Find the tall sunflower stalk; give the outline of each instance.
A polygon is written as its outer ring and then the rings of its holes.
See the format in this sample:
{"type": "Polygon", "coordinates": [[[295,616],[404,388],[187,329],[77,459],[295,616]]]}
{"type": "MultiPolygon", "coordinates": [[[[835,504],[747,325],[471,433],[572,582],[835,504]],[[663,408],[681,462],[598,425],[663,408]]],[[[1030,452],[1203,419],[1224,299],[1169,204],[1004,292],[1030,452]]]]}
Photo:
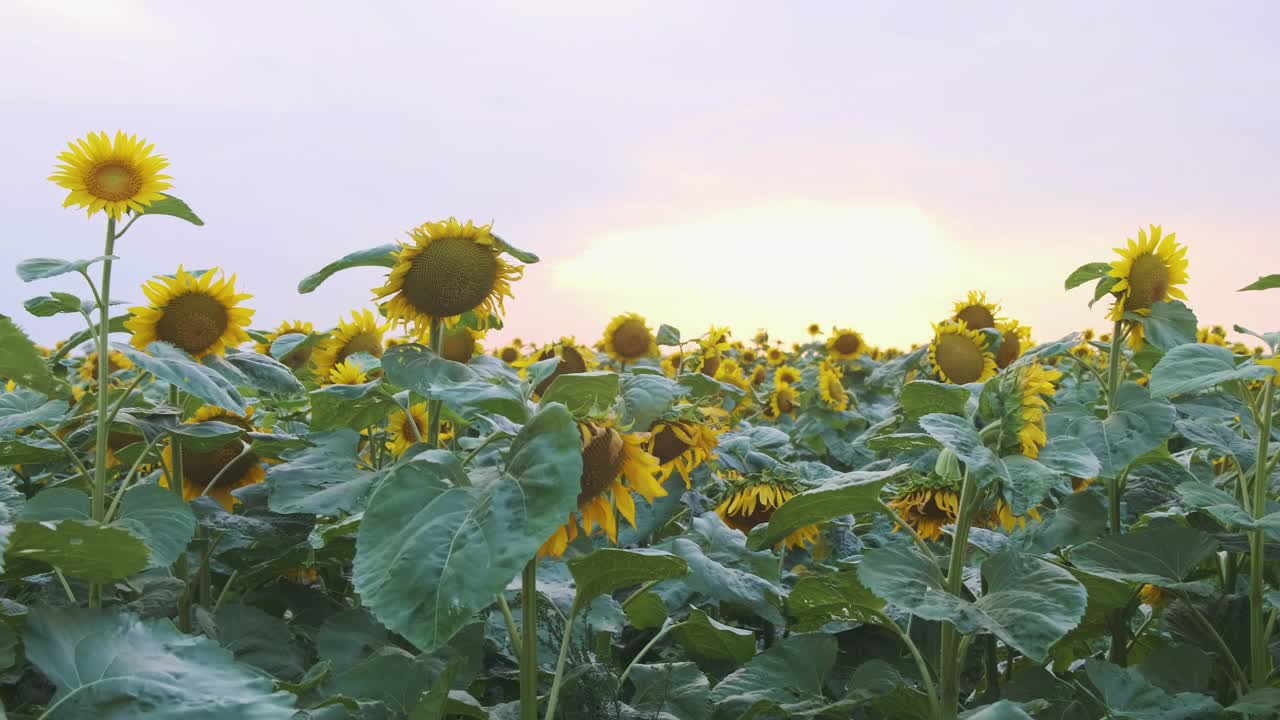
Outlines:
{"type": "MultiPolygon", "coordinates": [[[[1249,531],[1250,551],[1250,683],[1255,690],[1265,687],[1271,670],[1271,660],[1268,644],[1269,633],[1264,618],[1264,532],[1259,526],[1249,531]]],[[[1268,460],[1269,445],[1273,421],[1273,407],[1275,380],[1274,374],[1265,381],[1259,410],[1255,410],[1258,429],[1257,449],[1250,510],[1255,522],[1265,516],[1271,464],[1268,460]]],[[[1274,358],[1270,362],[1274,368],[1277,362],[1274,358]]]]}
{"type": "MultiPolygon", "coordinates": [[[[954,596],[961,597],[963,590],[963,574],[967,556],[969,532],[976,515],[975,508],[980,506],[975,480],[966,467],[961,476],[961,488],[945,586],[948,592],[954,596]]],[[[941,638],[938,709],[942,720],[955,720],[959,705],[959,678],[962,651],[960,634],[953,624],[944,621],[941,630],[941,638]]],[[[939,469],[949,465],[954,473],[956,466],[954,455],[948,450],[943,450],[938,462],[939,469]]]]}

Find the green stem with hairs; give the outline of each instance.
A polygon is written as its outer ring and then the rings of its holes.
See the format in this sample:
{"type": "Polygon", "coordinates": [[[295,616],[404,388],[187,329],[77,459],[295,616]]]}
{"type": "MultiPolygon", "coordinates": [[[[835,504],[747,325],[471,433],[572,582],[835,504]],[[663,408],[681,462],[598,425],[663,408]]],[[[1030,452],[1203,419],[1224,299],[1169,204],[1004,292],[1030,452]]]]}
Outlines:
{"type": "MultiPolygon", "coordinates": [[[[440,418],[442,407],[442,400],[428,400],[428,431],[427,444],[433,448],[439,447],[439,434],[440,418]]],[[[436,356],[441,354],[443,340],[443,322],[441,318],[433,317],[430,323],[429,338],[429,347],[436,356]]]]}
{"type": "MultiPolygon", "coordinates": [[[[100,522],[105,514],[106,506],[107,460],[109,425],[108,419],[109,409],[108,395],[105,391],[109,378],[110,289],[113,251],[116,238],[116,218],[108,217],[100,288],[98,295],[99,321],[97,331],[97,414],[95,461],[91,505],[91,518],[100,522]]],[[[101,607],[101,587],[96,584],[90,586],[89,607],[101,607]]]]}
{"type": "MultiPolygon", "coordinates": [[[[976,493],[975,482],[966,468],[963,476],[960,496],[946,582],[947,592],[961,598],[963,589],[963,575],[967,553],[967,540],[971,524],[976,493]]],[[[939,716],[942,720],[956,720],[959,706],[960,638],[955,625],[944,621],[942,625],[940,669],[939,716]]]]}
{"type": "MultiPolygon", "coordinates": [[[[1107,384],[1107,413],[1110,418],[1117,410],[1117,397],[1122,375],[1124,325],[1122,319],[1114,322],[1108,365],[1107,384]]],[[[1121,666],[1127,665],[1128,637],[1128,607],[1115,611],[1108,620],[1111,639],[1110,657],[1111,661],[1121,666]]],[[[1110,534],[1117,536],[1122,533],[1121,510],[1124,482],[1124,475],[1117,476],[1107,483],[1109,511],[1109,526],[1110,534]]]]}
{"type": "Polygon", "coordinates": [[[520,704],[520,720],[537,720],[538,714],[537,627],[537,591],[536,587],[537,565],[537,558],[533,557],[526,565],[522,575],[521,597],[522,625],[521,651],[519,658],[520,704]]]}
{"type": "MultiPolygon", "coordinates": [[[[1264,549],[1265,537],[1261,528],[1249,531],[1250,549],[1250,630],[1251,646],[1250,669],[1251,688],[1260,689],[1265,686],[1271,669],[1271,660],[1268,651],[1268,638],[1264,618],[1263,594],[1264,590],[1264,549]]],[[[1275,380],[1274,376],[1266,380],[1261,406],[1261,417],[1257,446],[1256,473],[1253,481],[1251,514],[1256,521],[1266,515],[1266,503],[1269,486],[1268,461],[1269,444],[1272,426],[1273,402],[1275,380]]]]}

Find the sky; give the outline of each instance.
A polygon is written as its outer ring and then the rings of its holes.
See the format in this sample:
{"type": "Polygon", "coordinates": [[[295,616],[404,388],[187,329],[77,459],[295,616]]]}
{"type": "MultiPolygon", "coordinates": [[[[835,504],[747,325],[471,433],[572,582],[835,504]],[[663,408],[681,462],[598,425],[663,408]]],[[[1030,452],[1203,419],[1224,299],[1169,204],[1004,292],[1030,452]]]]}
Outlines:
{"type": "MultiPolygon", "coordinates": [[[[758,328],[795,340],[809,322],[859,329],[873,345],[927,342],[931,325],[970,289],[984,290],[1043,341],[1106,322],[1103,304],[1089,310],[1087,289],[1064,292],[1062,281],[1078,264],[1114,258],[1112,248],[1153,222],[1190,247],[1189,303],[1203,322],[1278,330],[1277,294],[1234,292],[1261,275],[1280,271],[1280,189],[1279,4],[1271,2],[890,3],[886,2],[342,2],[10,2],[0,11],[0,115],[6,171],[0,175],[0,266],[33,256],[76,258],[100,255],[105,219],[60,207],[65,192],[46,179],[66,142],[93,130],[137,132],[170,159],[174,188],[208,223],[199,229],[169,218],[144,218],[118,245],[113,297],[140,302],[139,285],[152,275],[217,265],[236,275],[262,330],[297,317],[327,329],[349,310],[367,308],[385,271],[371,267],[339,273],[310,295],[296,293],[297,281],[340,255],[398,239],[421,222],[450,216],[492,223],[496,233],[543,258],[514,287],[503,330],[488,341],[596,340],[612,316],[629,310],[696,336],[714,322],[748,338],[758,328]]],[[[12,276],[0,285],[0,308],[46,344],[79,329],[73,316],[36,320],[21,308],[25,298],[55,290],[79,291],[72,276],[25,285],[12,276]]]]}

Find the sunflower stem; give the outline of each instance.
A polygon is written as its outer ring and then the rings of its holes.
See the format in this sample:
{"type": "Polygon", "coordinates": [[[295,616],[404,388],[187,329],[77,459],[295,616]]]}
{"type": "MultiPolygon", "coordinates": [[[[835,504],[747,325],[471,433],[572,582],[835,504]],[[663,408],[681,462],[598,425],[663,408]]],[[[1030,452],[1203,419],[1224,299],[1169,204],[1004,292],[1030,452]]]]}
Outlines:
{"type": "Polygon", "coordinates": [[[514,617],[503,593],[499,593],[496,598],[504,619],[512,647],[518,662],[521,660],[523,652],[521,645],[521,637],[514,619],[514,617]]]}
{"type": "MultiPolygon", "coordinates": [[[[1264,621],[1263,593],[1264,589],[1264,534],[1261,528],[1249,531],[1250,549],[1250,620],[1251,656],[1250,661],[1251,685],[1255,690],[1264,687],[1271,670],[1270,656],[1268,652],[1268,636],[1264,621]]],[[[1269,444],[1272,426],[1273,402],[1275,379],[1273,375],[1265,381],[1257,446],[1251,513],[1256,522],[1266,514],[1267,492],[1269,488],[1268,463],[1269,444]]]]}
{"type": "MultiPolygon", "coordinates": [[[[946,583],[947,592],[957,597],[961,597],[963,586],[963,575],[967,553],[967,543],[976,491],[975,482],[966,467],[963,477],[957,513],[955,533],[953,537],[946,583]]],[[[959,704],[960,640],[958,631],[954,625],[944,621],[942,627],[940,668],[940,720],[953,720],[957,717],[959,704]]]]}
{"type": "MultiPolygon", "coordinates": [[[[1115,414],[1118,402],[1117,397],[1122,375],[1124,322],[1117,319],[1113,325],[1106,386],[1107,410],[1108,418],[1115,414]]],[[[1122,666],[1127,665],[1128,635],[1128,607],[1117,610],[1109,619],[1111,641],[1110,658],[1113,663],[1122,666]]],[[[1109,511],[1109,526],[1110,534],[1117,536],[1122,533],[1121,508],[1123,493],[1123,474],[1107,483],[1109,511]]]]}
{"type": "Polygon", "coordinates": [[[1122,346],[1123,321],[1119,320],[1114,322],[1110,352],[1108,362],[1107,390],[1108,416],[1114,414],[1116,407],[1118,390],[1120,383],[1123,351],[1122,346]]]}
{"type": "Polygon", "coordinates": [[[937,690],[933,681],[930,667],[921,653],[918,647],[912,640],[909,633],[901,628],[892,618],[882,612],[877,611],[876,615],[879,619],[882,626],[894,631],[907,647],[917,667],[926,694],[930,709],[930,716],[934,718],[941,717],[937,690]]]}
{"type": "Polygon", "coordinates": [[[537,557],[528,560],[522,575],[521,595],[522,631],[521,651],[519,658],[520,699],[520,720],[538,720],[537,626],[537,591],[536,587],[537,567],[537,557]]]}
{"type": "MultiPolygon", "coordinates": [[[[564,626],[551,689],[548,698],[547,709],[543,720],[553,720],[558,703],[558,697],[560,690],[573,629],[573,620],[580,608],[576,598],[565,620],[564,626]]],[[[626,676],[627,672],[625,670],[619,682],[619,688],[626,676]]],[[[642,654],[650,646],[646,646],[645,650],[641,650],[642,654]]],[[[656,641],[656,637],[650,644],[656,641]]]]}
{"type": "MultiPolygon", "coordinates": [[[[430,447],[435,448],[439,446],[439,430],[442,401],[438,400],[428,400],[428,433],[427,442],[430,447]]],[[[441,352],[443,339],[443,322],[441,318],[433,317],[430,322],[429,339],[429,346],[433,353],[438,356],[441,352]]]]}
{"type": "MultiPolygon", "coordinates": [[[[618,681],[618,686],[619,692],[625,686],[625,682],[631,671],[647,654],[658,642],[672,630],[684,624],[684,623],[674,623],[671,618],[667,618],[663,625],[660,629],[650,641],[644,645],[623,671],[618,681]]],[[[545,720],[554,720],[549,714],[545,720]]]]}
{"type": "MultiPolygon", "coordinates": [[[[108,399],[105,390],[109,376],[109,330],[110,287],[112,263],[111,258],[116,237],[116,218],[108,216],[107,222],[101,285],[98,298],[99,322],[97,337],[97,416],[95,458],[91,513],[94,521],[101,521],[105,514],[106,502],[108,424],[107,419],[109,408],[108,399]]],[[[95,585],[90,587],[89,607],[101,607],[101,588],[95,585]]]]}

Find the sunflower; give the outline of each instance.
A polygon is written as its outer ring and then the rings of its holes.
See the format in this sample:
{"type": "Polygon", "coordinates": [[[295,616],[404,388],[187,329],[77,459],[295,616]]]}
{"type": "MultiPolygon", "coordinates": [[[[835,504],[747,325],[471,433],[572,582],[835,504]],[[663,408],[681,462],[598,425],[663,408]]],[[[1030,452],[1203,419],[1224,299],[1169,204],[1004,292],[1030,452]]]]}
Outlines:
{"type": "Polygon", "coordinates": [[[744,397],[739,405],[745,408],[751,404],[751,396],[749,392],[750,382],[737,361],[727,357],[720,364],[713,379],[732,386],[744,391],[744,397]]]}
{"type": "Polygon", "coordinates": [[[754,387],[758,387],[764,384],[768,377],[768,373],[765,366],[756,366],[753,370],[750,379],[750,384],[754,387]]]}
{"type": "Polygon", "coordinates": [[[613,318],[605,330],[603,341],[605,353],[618,362],[627,363],[659,354],[656,339],[643,317],[634,313],[624,313],[613,318]]]}
{"type": "Polygon", "coordinates": [[[861,334],[851,329],[836,329],[828,339],[826,345],[829,357],[839,360],[851,360],[856,358],[866,351],[865,343],[861,334]]]}
{"type": "Polygon", "coordinates": [[[380,358],[384,350],[384,335],[390,324],[379,324],[372,312],[366,309],[362,311],[352,311],[350,322],[340,319],[338,327],[331,331],[315,350],[312,357],[315,367],[315,376],[323,383],[329,378],[335,366],[354,354],[363,352],[380,358]]]}
{"type": "Polygon", "coordinates": [[[782,385],[775,388],[769,399],[769,405],[775,418],[783,415],[794,416],[798,406],[799,393],[792,385],[782,385]]]}
{"type": "Polygon", "coordinates": [[[1022,325],[1015,320],[997,320],[996,327],[1001,336],[1001,344],[996,353],[997,368],[1003,369],[1020,357],[1031,345],[1030,328],[1022,325]]]}
{"type": "MultiPolygon", "coordinates": [[[[256,343],[255,350],[260,354],[271,356],[270,350],[273,343],[282,336],[293,334],[300,334],[310,336],[314,331],[314,325],[310,322],[296,320],[282,322],[275,330],[264,335],[264,341],[256,343]]],[[[304,366],[311,357],[312,347],[304,342],[302,347],[297,347],[284,355],[279,361],[294,371],[304,366]]]]}
{"type": "MultiPolygon", "coordinates": [[[[260,459],[253,451],[241,454],[245,447],[238,436],[218,448],[203,453],[184,448],[181,452],[182,466],[182,487],[184,499],[191,501],[206,494],[219,502],[230,512],[236,501],[231,493],[235,489],[263,482],[266,474],[260,459]],[[208,487],[220,474],[221,478],[214,486],[208,487]]],[[[193,424],[214,421],[226,423],[248,431],[253,429],[251,422],[253,409],[249,408],[243,416],[215,406],[203,406],[188,423],[193,424]]],[[[171,442],[161,453],[166,473],[160,484],[168,488],[174,466],[171,442]]]]}
{"type": "Polygon", "coordinates": [[[850,397],[843,385],[838,369],[828,366],[823,366],[819,372],[819,394],[823,402],[833,410],[842,411],[848,409],[850,402],[850,397]]]}
{"type": "Polygon", "coordinates": [[[100,210],[105,211],[110,218],[118,220],[126,211],[141,212],[152,203],[165,197],[162,191],[171,188],[171,176],[160,174],[169,164],[167,158],[151,153],[155,146],[118,130],[113,141],[105,132],[90,133],[83,139],[68,144],[69,149],[58,155],[59,164],[49,179],[69,191],[62,207],[76,206],[87,209],[89,217],[100,210]]]}
{"type": "Polygon", "coordinates": [[[512,343],[495,350],[493,354],[505,363],[511,365],[520,360],[521,356],[521,350],[519,346],[512,343]]]}
{"type": "Polygon", "coordinates": [[[801,378],[801,374],[799,370],[791,366],[784,365],[777,368],[773,376],[775,385],[791,385],[799,382],[801,378]]]}
{"type": "Polygon", "coordinates": [[[952,320],[962,322],[971,330],[978,330],[996,327],[997,321],[996,315],[999,311],[999,306],[988,301],[985,292],[973,291],[968,292],[966,300],[955,302],[952,320]]]}
{"type": "Polygon", "coordinates": [[[1143,603],[1154,609],[1159,609],[1165,606],[1168,602],[1168,597],[1162,588],[1151,584],[1143,584],[1139,591],[1139,597],[1143,603]]]}
{"type": "Polygon", "coordinates": [[[1197,343],[1206,344],[1210,344],[1225,347],[1227,346],[1225,334],[1225,330],[1219,326],[1214,326],[1210,328],[1198,328],[1197,333],[1197,343]]]}
{"type": "Polygon", "coordinates": [[[697,371],[710,377],[716,377],[722,362],[721,356],[712,349],[704,348],[700,354],[695,356],[695,360],[697,371]]]}
{"type": "Polygon", "coordinates": [[[822,334],[822,329],[818,323],[810,323],[807,328],[807,332],[811,337],[815,337],[822,334]]]}
{"type": "Polygon", "coordinates": [[[782,348],[776,347],[770,347],[766,353],[766,359],[769,364],[775,366],[781,365],[787,361],[787,354],[782,348]]]}
{"type": "Polygon", "coordinates": [[[959,488],[957,482],[938,478],[921,476],[914,478],[900,487],[894,497],[886,503],[895,513],[921,537],[927,540],[936,540],[940,538],[944,527],[956,521],[959,507],[959,488]]]}
{"type": "Polygon", "coordinates": [[[631,492],[636,492],[649,503],[667,494],[659,479],[662,472],[658,460],[643,448],[649,438],[647,433],[621,433],[609,423],[578,422],[581,439],[582,470],[576,513],[571,512],[566,523],[555,531],[538,550],[538,557],[561,557],[578,534],[579,517],[584,534],[590,536],[597,527],[603,529],[611,542],[617,541],[617,521],[614,512],[615,507],[631,525],[635,527],[635,504],[631,492]]]}
{"type": "Polygon", "coordinates": [[[342,361],[333,366],[327,379],[328,384],[337,385],[359,385],[368,382],[368,376],[358,364],[348,361],[342,361]]]}
{"type": "Polygon", "coordinates": [[[1030,517],[1038,521],[1041,516],[1036,508],[1030,508],[1024,516],[1016,516],[1012,514],[1011,508],[1003,498],[998,498],[994,510],[988,514],[984,524],[989,528],[993,529],[998,526],[1002,528],[1007,532],[1011,532],[1016,527],[1025,529],[1026,524],[1026,518],[1030,517]]]}
{"type": "MultiPolygon", "coordinates": [[[[1116,297],[1110,316],[1112,320],[1120,320],[1126,311],[1147,315],[1152,304],[1171,298],[1186,300],[1186,295],[1179,286],[1188,282],[1188,261],[1186,257],[1186,247],[1175,242],[1176,233],[1164,235],[1160,226],[1150,225],[1150,234],[1140,228],[1138,240],[1128,239],[1126,247],[1113,249],[1121,258],[1112,262],[1109,275],[1117,280],[1111,291],[1116,297]]],[[[1134,323],[1131,339],[1136,346],[1142,343],[1141,325],[1134,323]]]]}
{"type": "Polygon", "coordinates": [[[727,326],[719,327],[712,325],[709,330],[705,338],[701,343],[704,350],[710,349],[718,354],[729,350],[731,346],[730,343],[731,331],[727,326]]]}
{"type": "Polygon", "coordinates": [[[394,322],[414,323],[423,332],[436,317],[453,327],[463,313],[473,311],[480,321],[502,310],[504,298],[512,297],[510,283],[522,277],[524,267],[508,263],[501,255],[502,245],[492,233],[490,225],[475,226],[471,220],[462,225],[454,218],[442,221],[425,223],[409,232],[410,243],[401,243],[395,263],[384,286],[374,289],[375,299],[391,298],[386,307],[387,316],[394,322]]]}
{"type": "Polygon", "coordinates": [[[661,366],[665,374],[670,377],[675,378],[679,375],[682,367],[684,358],[682,353],[676,352],[664,357],[661,362],[661,366]]]}
{"type": "Polygon", "coordinates": [[[718,443],[719,436],[723,431],[704,423],[693,420],[656,421],[651,428],[645,450],[656,458],[660,466],[659,480],[663,481],[677,471],[681,474],[687,489],[691,489],[690,473],[713,455],[718,443]]]}
{"type": "MultiPolygon", "coordinates": [[[[758,525],[768,522],[775,510],[798,493],[800,488],[788,479],[769,474],[731,479],[729,491],[725,498],[715,509],[716,514],[730,527],[747,534],[758,525]]],[[[778,544],[785,550],[817,543],[819,532],[817,525],[807,525],[791,533],[778,544]]]]}
{"type": "MultiPolygon", "coordinates": [[[[78,372],[81,379],[91,384],[96,383],[99,358],[97,351],[91,351],[85,357],[78,372]]],[[[128,370],[134,367],[132,361],[122,353],[112,349],[108,354],[108,376],[112,375],[117,372],[128,370]]]]}
{"type": "Polygon", "coordinates": [[[1054,369],[1048,369],[1037,363],[1033,363],[1020,370],[1017,382],[1017,390],[1020,396],[1021,412],[1017,419],[1022,425],[1015,431],[1024,455],[1035,459],[1047,440],[1044,417],[1048,407],[1047,398],[1052,398],[1056,391],[1054,383],[1062,377],[1062,372],[1054,369]]]}
{"type": "Polygon", "coordinates": [[[588,351],[576,344],[574,337],[566,336],[559,341],[543,347],[540,351],[532,353],[517,364],[523,369],[534,363],[559,357],[560,361],[553,372],[534,389],[534,394],[541,396],[550,386],[554,380],[562,375],[582,373],[587,372],[591,367],[588,351]]]}
{"type": "Polygon", "coordinates": [[[769,335],[767,331],[761,328],[753,337],[753,342],[759,346],[763,346],[767,344],[769,340],[769,335]]]}
{"type": "Polygon", "coordinates": [[[132,334],[131,344],[140,349],[157,340],[167,342],[185,351],[198,361],[209,354],[223,355],[228,347],[234,347],[250,339],[246,330],[254,311],[239,306],[240,302],[253,296],[235,292],[235,275],[226,280],[218,268],[210,269],[198,278],[188,273],[180,265],[174,277],[158,276],[141,287],[151,305],[130,308],[132,316],[124,325],[132,334]]]}
{"type": "Polygon", "coordinates": [[[935,336],[929,347],[929,360],[937,375],[945,382],[956,384],[983,382],[995,375],[997,370],[995,356],[988,348],[987,339],[980,331],[968,329],[963,321],[944,321],[933,326],[935,336]]]}
{"type": "Polygon", "coordinates": [[[744,364],[750,365],[756,362],[759,356],[757,352],[753,349],[745,349],[740,352],[739,357],[744,364]]]}
{"type": "Polygon", "coordinates": [[[461,363],[467,363],[473,356],[484,353],[479,341],[483,334],[470,328],[463,327],[451,331],[447,331],[442,335],[441,350],[441,356],[448,360],[461,363]]]}
{"type": "Polygon", "coordinates": [[[402,455],[415,443],[427,441],[428,407],[427,402],[420,402],[411,405],[407,414],[403,409],[392,413],[388,419],[388,429],[390,436],[390,440],[387,446],[393,455],[398,456],[402,455]],[[409,421],[411,417],[413,421],[412,426],[409,421]]]}

